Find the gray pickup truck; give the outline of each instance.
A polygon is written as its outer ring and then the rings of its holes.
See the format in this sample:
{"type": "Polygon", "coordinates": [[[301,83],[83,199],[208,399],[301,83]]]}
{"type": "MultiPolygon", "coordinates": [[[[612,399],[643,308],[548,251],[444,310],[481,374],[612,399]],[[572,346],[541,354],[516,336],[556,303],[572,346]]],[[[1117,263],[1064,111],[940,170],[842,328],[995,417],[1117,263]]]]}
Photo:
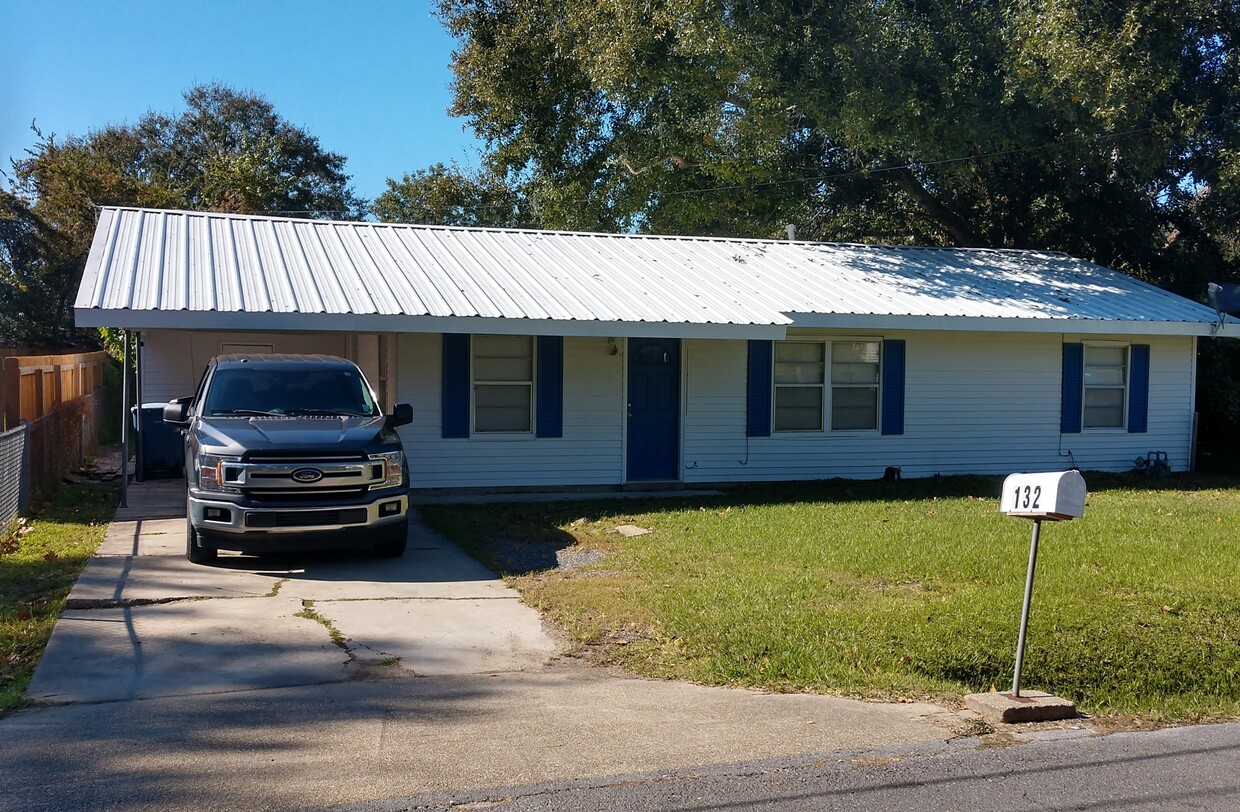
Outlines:
{"type": "Polygon", "coordinates": [[[397,557],[406,551],[409,469],[395,428],[412,422],[412,406],[397,403],[391,415],[383,416],[359,367],[343,358],[321,355],[229,355],[211,359],[194,395],[171,402],[164,409],[163,421],[184,429],[187,484],[187,559],[198,564],[215,561],[219,548],[254,553],[366,547],[381,556],[397,557]]]}

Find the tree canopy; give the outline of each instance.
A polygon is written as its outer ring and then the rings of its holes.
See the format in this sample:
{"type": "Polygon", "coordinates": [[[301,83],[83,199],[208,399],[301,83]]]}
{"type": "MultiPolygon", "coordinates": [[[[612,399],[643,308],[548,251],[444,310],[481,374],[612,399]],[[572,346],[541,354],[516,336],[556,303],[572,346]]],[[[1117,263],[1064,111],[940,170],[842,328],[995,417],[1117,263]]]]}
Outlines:
{"type": "Polygon", "coordinates": [[[970,246],[1057,248],[1194,292],[1201,278],[1184,279],[1184,260],[1205,274],[1236,260],[1234,220],[1240,171],[1235,103],[1240,75],[1237,44],[1240,4],[1219,0],[1159,0],[1133,5],[1101,0],[1021,0],[1000,4],[979,0],[644,0],[632,4],[606,0],[439,0],[438,13],[460,44],[456,56],[454,113],[466,117],[487,144],[487,171],[521,188],[532,215],[547,226],[776,237],[792,222],[804,238],[970,246]]]}
{"type": "Polygon", "coordinates": [[[186,108],[178,114],[147,113],[135,124],[118,124],[62,139],[37,132],[38,144],[12,166],[13,188],[0,199],[0,297],[8,343],[54,348],[92,340],[73,331],[71,306],[95,228],[95,206],[141,206],[314,217],[360,218],[366,204],[350,190],[344,156],[323,150],[315,136],[281,118],[264,97],[217,84],[195,86],[184,94],[186,108]],[[27,312],[44,313],[55,325],[41,325],[16,315],[27,312]]]}
{"type": "Polygon", "coordinates": [[[438,163],[426,169],[405,174],[399,182],[388,178],[386,191],[379,195],[372,204],[372,212],[382,221],[391,222],[469,226],[502,226],[511,227],[529,224],[525,197],[501,179],[483,171],[471,171],[438,163]]]}

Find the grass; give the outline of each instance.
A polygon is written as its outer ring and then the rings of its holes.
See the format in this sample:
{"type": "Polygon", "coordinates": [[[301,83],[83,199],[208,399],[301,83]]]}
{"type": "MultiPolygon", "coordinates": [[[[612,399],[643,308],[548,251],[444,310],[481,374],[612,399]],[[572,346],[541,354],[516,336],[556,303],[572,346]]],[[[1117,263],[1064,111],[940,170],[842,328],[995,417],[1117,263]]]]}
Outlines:
{"type": "MultiPolygon", "coordinates": [[[[1010,688],[1031,524],[998,514],[999,478],[966,477],[885,483],[838,481],[741,490],[706,500],[525,504],[427,507],[425,519],[506,577],[590,656],[648,676],[785,691],[813,691],[874,698],[922,697],[950,702],[969,692],[1010,688]],[[545,568],[557,549],[604,551],[603,561],[577,569],[545,568]],[[613,531],[620,524],[635,524],[654,532],[628,540],[613,531]]],[[[1091,491],[1084,520],[1044,524],[1022,685],[1072,697],[1086,713],[1158,724],[1240,717],[1240,480],[1185,477],[1167,482],[1087,473],[1091,491]]]]}
{"type": "Polygon", "coordinates": [[[22,706],[27,686],[72,586],[88,559],[102,540],[106,527],[115,511],[117,491],[115,484],[65,485],[47,501],[42,502],[0,540],[0,715],[22,706]]]}
{"type": "Polygon", "coordinates": [[[293,616],[311,620],[320,624],[328,631],[331,642],[344,651],[348,651],[347,639],[334,625],[331,620],[316,610],[314,600],[302,599],[302,611],[298,612],[293,616]]]}

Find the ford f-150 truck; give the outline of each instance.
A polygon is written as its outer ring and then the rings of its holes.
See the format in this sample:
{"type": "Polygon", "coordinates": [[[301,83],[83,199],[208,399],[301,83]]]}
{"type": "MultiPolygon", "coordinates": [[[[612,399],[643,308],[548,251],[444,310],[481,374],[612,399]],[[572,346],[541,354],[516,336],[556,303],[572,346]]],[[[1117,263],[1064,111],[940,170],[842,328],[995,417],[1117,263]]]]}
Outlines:
{"type": "Polygon", "coordinates": [[[297,551],[333,547],[367,547],[382,556],[399,556],[405,552],[408,514],[408,469],[396,428],[412,421],[412,406],[397,403],[392,414],[384,417],[361,370],[347,359],[323,355],[256,355],[222,355],[210,361],[195,394],[166,405],[163,420],[184,429],[187,489],[187,558],[194,563],[211,563],[221,548],[252,553],[297,551]]]}

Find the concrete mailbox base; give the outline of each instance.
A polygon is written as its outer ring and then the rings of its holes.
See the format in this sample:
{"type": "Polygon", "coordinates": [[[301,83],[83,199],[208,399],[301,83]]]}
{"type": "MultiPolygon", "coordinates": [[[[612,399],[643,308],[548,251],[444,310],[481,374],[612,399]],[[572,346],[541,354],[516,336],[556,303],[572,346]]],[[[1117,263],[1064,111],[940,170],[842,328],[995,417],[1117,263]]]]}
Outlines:
{"type": "Polygon", "coordinates": [[[1059,720],[1076,717],[1077,713],[1074,702],[1042,692],[1025,690],[1018,697],[1009,692],[1005,693],[994,692],[971,694],[965,697],[966,706],[987,720],[993,722],[1012,723],[1059,720]]]}

